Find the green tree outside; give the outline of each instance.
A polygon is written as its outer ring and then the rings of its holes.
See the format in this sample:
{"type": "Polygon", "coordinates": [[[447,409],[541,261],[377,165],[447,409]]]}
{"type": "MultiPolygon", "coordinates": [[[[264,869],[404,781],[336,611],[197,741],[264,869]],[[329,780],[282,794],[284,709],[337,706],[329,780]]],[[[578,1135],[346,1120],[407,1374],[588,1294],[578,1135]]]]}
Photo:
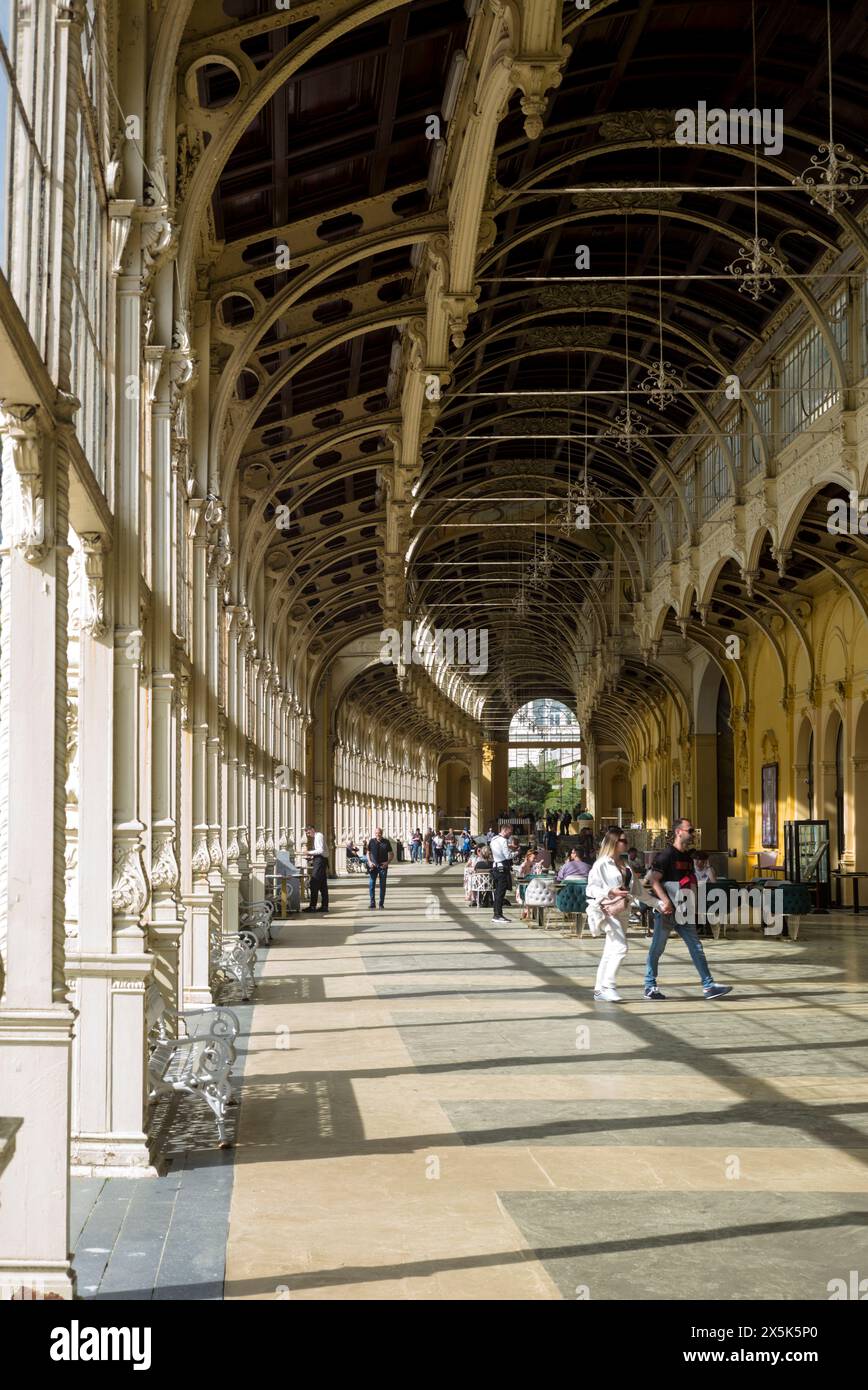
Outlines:
{"type": "Polygon", "coordinates": [[[584,793],[576,777],[561,778],[560,765],[557,759],[547,758],[541,749],[538,763],[529,760],[525,765],[509,769],[509,804],[521,814],[538,818],[550,810],[571,810],[578,805],[584,805],[584,793]]]}

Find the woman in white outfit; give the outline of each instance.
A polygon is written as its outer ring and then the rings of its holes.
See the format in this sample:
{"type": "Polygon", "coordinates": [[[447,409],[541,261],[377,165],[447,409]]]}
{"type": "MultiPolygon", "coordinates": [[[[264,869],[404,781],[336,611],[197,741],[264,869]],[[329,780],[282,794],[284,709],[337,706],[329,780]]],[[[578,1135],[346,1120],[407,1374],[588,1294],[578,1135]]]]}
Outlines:
{"type": "Polygon", "coordinates": [[[614,988],[617,971],[628,950],[626,933],[627,905],[631,895],[625,886],[625,877],[620,866],[619,857],[626,844],[626,838],[617,830],[604,835],[599,849],[598,856],[589,873],[587,883],[587,922],[592,935],[598,935],[604,930],[606,939],[597,974],[594,995],[595,1000],[620,1003],[621,997],[614,988]]]}

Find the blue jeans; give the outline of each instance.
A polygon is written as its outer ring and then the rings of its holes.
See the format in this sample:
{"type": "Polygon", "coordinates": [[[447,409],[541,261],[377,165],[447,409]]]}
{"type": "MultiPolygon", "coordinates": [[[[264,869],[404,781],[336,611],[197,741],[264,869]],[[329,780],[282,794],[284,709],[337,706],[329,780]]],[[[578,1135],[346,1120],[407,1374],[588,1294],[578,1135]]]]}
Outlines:
{"type": "Polygon", "coordinates": [[[655,911],[653,915],[654,929],[647,960],[645,979],[645,989],[656,986],[657,969],[660,957],[665,949],[670,928],[676,930],[687,947],[694,965],[700,976],[703,989],[707,989],[714,983],[703,947],[699,939],[695,926],[677,923],[675,915],[667,916],[655,911]]]}
{"type": "Polygon", "coordinates": [[[374,869],[369,868],[370,905],[374,907],[375,899],[375,887],[379,879],[379,906],[383,907],[386,888],[388,866],[384,864],[374,869]]]}

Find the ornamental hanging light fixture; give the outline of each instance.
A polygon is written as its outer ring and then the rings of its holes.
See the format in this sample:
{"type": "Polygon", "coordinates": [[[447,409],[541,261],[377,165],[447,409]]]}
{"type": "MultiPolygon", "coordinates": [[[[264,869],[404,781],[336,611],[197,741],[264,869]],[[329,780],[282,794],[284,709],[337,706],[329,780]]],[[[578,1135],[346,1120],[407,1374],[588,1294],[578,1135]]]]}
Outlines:
{"type": "MultiPolygon", "coordinates": [[[[677,394],[683,387],[683,383],[679,375],[673,370],[673,364],[664,358],[662,311],[662,212],[658,196],[658,323],[659,329],[658,358],[651,362],[648,374],[640,384],[641,390],[646,393],[653,404],[662,412],[674,401],[677,394]]],[[[658,147],[658,190],[661,184],[661,151],[658,147]]]]}
{"type": "Polygon", "coordinates": [[[841,143],[835,143],[833,129],[833,102],[831,12],[830,0],[826,2],[827,63],[828,67],[828,142],[819,146],[817,155],[812,156],[809,167],[799,176],[792,180],[793,185],[808,193],[811,201],[821,207],[830,215],[834,215],[839,208],[854,201],[850,190],[863,187],[867,170],[853,158],[841,143]]]}
{"type": "Polygon", "coordinates": [[[630,455],[634,446],[649,434],[649,429],[639,418],[634,416],[630,404],[629,324],[628,269],[628,215],[625,213],[625,229],[624,280],[625,348],[624,352],[625,370],[626,408],[619,412],[613,424],[603,432],[603,436],[613,439],[616,447],[630,455]]]}
{"type": "MultiPolygon", "coordinates": [[[[758,162],[755,146],[753,155],[754,169],[754,235],[739,248],[739,255],[725,268],[738,282],[739,292],[748,295],[756,302],[771,290],[776,279],[785,274],[784,262],[771,247],[767,239],[760,237],[758,223],[758,162]]],[[[756,23],[755,0],[752,0],[752,54],[753,76],[753,106],[757,109],[756,23]]]]}
{"type": "MultiPolygon", "coordinates": [[[[545,479],[544,486],[545,490],[544,501],[544,536],[542,548],[538,549],[536,528],[534,525],[533,550],[533,558],[527,570],[528,579],[532,585],[545,584],[550,576],[552,565],[552,558],[549,553],[547,543],[547,475],[543,475],[545,479]]],[[[534,440],[534,476],[536,473],[536,444],[534,440]]]]}

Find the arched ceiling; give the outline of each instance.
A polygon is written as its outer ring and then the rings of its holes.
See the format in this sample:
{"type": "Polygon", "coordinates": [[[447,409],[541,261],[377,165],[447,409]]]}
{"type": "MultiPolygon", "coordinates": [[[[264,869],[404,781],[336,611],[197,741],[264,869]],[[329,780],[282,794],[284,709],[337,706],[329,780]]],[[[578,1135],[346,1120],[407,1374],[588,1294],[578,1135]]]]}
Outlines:
{"type": "MultiPolygon", "coordinates": [[[[486,698],[486,728],[502,732],[516,706],[541,694],[574,704],[583,670],[606,650],[618,652],[616,701],[652,698],[656,682],[628,650],[632,606],[646,584],[641,536],[661,502],[651,478],[663,475],[685,503],[668,455],[701,425],[710,425],[709,401],[745,352],[764,340],[783,305],[794,295],[813,313],[829,286],[815,272],[847,235],[858,240],[859,200],[832,217],[792,185],[828,134],[824,0],[756,4],[756,104],[749,0],[718,4],[662,0],[599,0],[585,13],[563,4],[563,36],[573,47],[547,104],[541,135],[529,139],[526,101],[516,91],[498,128],[477,257],[478,304],[444,374],[411,506],[407,614],[426,612],[440,628],[489,628],[489,671],[475,682],[486,698]],[[674,108],[707,106],[782,108],[786,132],[781,153],[675,143],[674,108]],[[757,226],[786,268],[757,301],[725,269],[754,233],[756,180],[757,226]],[[661,412],[640,384],[661,352],[684,388],[661,412]],[[595,516],[588,531],[558,525],[567,490],[587,477],[595,516]],[[629,390],[632,418],[648,431],[626,452],[611,434],[629,390]],[[549,574],[530,582],[527,570],[546,545],[549,574]],[[575,268],[580,244],[590,250],[587,270],[575,268]]],[[[275,91],[241,132],[216,182],[212,200],[212,358],[226,491],[238,488],[241,583],[249,588],[262,567],[275,584],[274,621],[292,621],[299,640],[348,638],[381,627],[382,564],[394,439],[401,430],[401,378],[424,331],[427,281],[448,229],[443,143],[425,137],[429,118],[438,114],[451,143],[465,137],[443,120],[444,93],[459,76],[475,2],[412,0],[339,31],[275,91]]],[[[288,48],[342,9],[335,3],[295,5],[281,17],[268,0],[209,0],[193,7],[184,50],[189,58],[241,48],[250,72],[267,74],[288,48]]],[[[860,152],[868,40],[859,5],[832,0],[836,140],[860,152]]],[[[752,593],[725,573],[705,614],[673,630],[702,647],[756,621],[756,604],[771,601],[770,557],[764,552],[752,593]]],[[[238,85],[227,68],[210,63],[193,78],[200,107],[218,120],[238,85]]],[[[830,548],[809,530],[793,548],[791,575],[806,582],[830,548]]],[[[359,679],[359,695],[400,702],[400,685],[374,668],[359,679]]],[[[178,173],[181,195],[193,176],[201,148],[178,173]]]]}

